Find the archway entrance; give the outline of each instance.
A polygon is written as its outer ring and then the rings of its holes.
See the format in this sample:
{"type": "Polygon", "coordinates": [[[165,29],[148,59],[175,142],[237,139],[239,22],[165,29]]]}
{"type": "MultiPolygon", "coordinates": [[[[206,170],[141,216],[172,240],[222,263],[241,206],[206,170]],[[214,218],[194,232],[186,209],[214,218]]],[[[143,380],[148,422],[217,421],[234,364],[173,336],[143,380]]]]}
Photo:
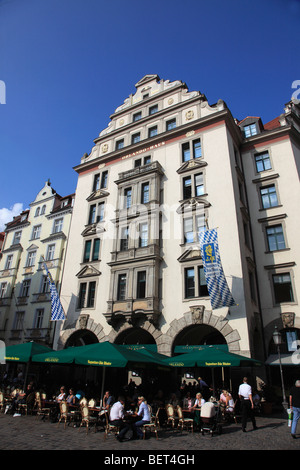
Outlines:
{"type": "Polygon", "coordinates": [[[156,344],[154,339],[152,335],[147,331],[139,327],[133,327],[127,329],[123,331],[116,337],[115,342],[117,344],[156,344]]]}
{"type": "Polygon", "coordinates": [[[65,348],[71,347],[84,346],[89,344],[98,343],[98,339],[94,333],[88,330],[84,329],[80,329],[73,333],[68,339],[66,343],[65,348]]]}
{"type": "MultiPolygon", "coordinates": [[[[201,346],[218,345],[227,350],[227,344],[223,335],[216,329],[210,325],[202,324],[197,325],[191,325],[184,328],[175,338],[172,347],[172,355],[182,354],[184,352],[190,352],[188,347],[192,350],[194,346],[201,346]]],[[[217,390],[225,387],[229,389],[231,388],[231,380],[229,368],[213,367],[215,368],[205,367],[195,367],[197,368],[185,369],[177,369],[179,384],[186,383],[189,390],[197,388],[198,381],[198,377],[201,377],[216,394],[217,390]]]]}

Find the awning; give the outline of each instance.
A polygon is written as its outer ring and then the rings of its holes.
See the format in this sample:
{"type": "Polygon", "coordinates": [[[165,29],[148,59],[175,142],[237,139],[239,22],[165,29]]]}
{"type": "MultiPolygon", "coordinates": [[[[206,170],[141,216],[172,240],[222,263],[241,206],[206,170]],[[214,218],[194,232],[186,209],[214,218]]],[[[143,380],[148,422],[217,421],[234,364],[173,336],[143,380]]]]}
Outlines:
{"type": "Polygon", "coordinates": [[[179,354],[184,353],[188,353],[192,352],[196,350],[203,350],[211,347],[212,346],[216,348],[224,351],[228,351],[228,345],[226,344],[219,344],[217,345],[179,345],[175,346],[174,353],[179,354]]]}
{"type": "MultiPolygon", "coordinates": [[[[281,364],[284,366],[295,366],[300,365],[299,357],[299,353],[294,359],[294,363],[293,360],[293,354],[281,354],[280,356],[281,360],[281,364]],[[296,361],[296,360],[298,359],[298,365],[296,361]]],[[[271,354],[273,355],[269,355],[265,363],[266,365],[275,366],[280,366],[278,354],[271,354]]]]}

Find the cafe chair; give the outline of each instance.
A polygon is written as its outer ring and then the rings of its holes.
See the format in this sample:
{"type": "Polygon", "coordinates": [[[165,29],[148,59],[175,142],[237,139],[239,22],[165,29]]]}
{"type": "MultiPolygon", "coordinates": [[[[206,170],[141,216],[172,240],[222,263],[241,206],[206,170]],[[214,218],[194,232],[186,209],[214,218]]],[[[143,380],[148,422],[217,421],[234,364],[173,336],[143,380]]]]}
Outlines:
{"type": "Polygon", "coordinates": [[[234,420],[235,424],[237,424],[236,411],[236,406],[237,400],[235,400],[234,404],[231,410],[226,409],[225,412],[225,420],[226,418],[229,422],[232,418],[234,420]]]}
{"type": "Polygon", "coordinates": [[[88,402],[86,398],[84,397],[82,398],[81,398],[79,402],[80,406],[82,405],[86,405],[88,402]]]}
{"type": "Polygon", "coordinates": [[[60,413],[58,421],[58,426],[63,419],[64,423],[64,429],[66,428],[66,424],[68,421],[70,422],[72,418],[72,413],[69,412],[69,410],[68,403],[64,400],[59,403],[60,413]]]}
{"type": "Polygon", "coordinates": [[[79,430],[80,432],[81,427],[85,425],[86,427],[86,433],[88,434],[90,424],[94,424],[95,426],[95,433],[97,429],[96,428],[98,420],[98,417],[92,415],[87,403],[84,404],[80,405],[81,419],[79,430]]]}
{"type": "Polygon", "coordinates": [[[150,423],[149,424],[145,424],[142,426],[143,438],[144,440],[147,431],[152,432],[154,432],[156,436],[156,439],[158,439],[158,436],[159,420],[158,421],[159,408],[154,416],[153,412],[152,414],[152,409],[150,405],[147,405],[150,413],[151,419],[150,423]]]}
{"type": "Polygon", "coordinates": [[[36,413],[36,415],[37,417],[42,416],[43,419],[47,417],[48,419],[50,416],[50,407],[46,407],[42,406],[42,400],[40,392],[36,392],[35,395],[35,402],[33,408],[33,413],[37,412],[36,413]]]}
{"type": "Polygon", "coordinates": [[[3,412],[4,412],[5,406],[5,402],[4,395],[2,391],[0,391],[0,413],[3,412]]]}
{"type": "Polygon", "coordinates": [[[16,412],[21,414],[24,413],[27,415],[29,411],[31,413],[33,409],[35,401],[35,393],[33,392],[29,394],[26,399],[26,403],[19,403],[17,407],[16,412]]]}
{"type": "Polygon", "coordinates": [[[167,424],[168,426],[171,422],[172,428],[175,428],[176,420],[177,422],[177,417],[176,417],[174,408],[172,404],[167,404],[166,406],[167,420],[167,424]]]}
{"type": "Polygon", "coordinates": [[[184,417],[182,410],[183,409],[179,406],[177,406],[177,412],[179,420],[178,422],[178,426],[181,430],[182,432],[185,427],[187,430],[191,430],[193,433],[194,426],[194,422],[193,418],[190,418],[184,417]]]}
{"type": "Polygon", "coordinates": [[[118,435],[120,430],[118,426],[114,425],[109,422],[109,412],[106,412],[105,415],[106,423],[105,428],[104,439],[106,439],[108,435],[108,434],[112,434],[116,436],[118,435]]]}
{"type": "Polygon", "coordinates": [[[88,402],[88,407],[91,408],[95,408],[96,404],[96,400],[94,399],[90,399],[88,402]]]}

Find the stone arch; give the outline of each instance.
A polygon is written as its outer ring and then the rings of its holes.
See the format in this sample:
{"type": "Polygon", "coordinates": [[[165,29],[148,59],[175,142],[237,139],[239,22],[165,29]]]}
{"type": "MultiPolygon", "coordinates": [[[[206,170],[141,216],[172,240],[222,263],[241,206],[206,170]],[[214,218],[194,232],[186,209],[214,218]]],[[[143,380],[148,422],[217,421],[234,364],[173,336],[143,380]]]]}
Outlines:
{"type": "Polygon", "coordinates": [[[58,341],[58,349],[63,349],[72,335],[79,332],[81,330],[87,330],[94,334],[98,341],[102,342],[107,340],[102,325],[99,323],[93,322],[95,321],[88,316],[90,315],[80,315],[76,322],[74,327],[62,330],[58,341]]]}
{"type": "Polygon", "coordinates": [[[241,339],[237,330],[232,328],[229,324],[229,320],[228,320],[222,316],[213,315],[212,311],[205,310],[204,306],[194,306],[190,307],[190,311],[185,313],[180,319],[176,319],[172,321],[166,334],[163,336],[159,351],[167,355],[171,356],[174,338],[185,328],[192,325],[199,325],[204,324],[212,327],[219,331],[223,336],[228,346],[229,352],[238,353],[240,350],[239,340],[241,339]]]}
{"type": "MultiPolygon", "coordinates": [[[[152,323],[146,320],[145,322],[139,325],[139,327],[149,333],[153,338],[157,345],[158,352],[160,352],[159,348],[160,338],[163,336],[161,331],[156,328],[152,323]]],[[[128,322],[125,322],[116,328],[112,328],[108,336],[107,335],[107,340],[113,343],[114,343],[116,339],[119,335],[127,330],[132,328],[132,324],[128,322]]]]}

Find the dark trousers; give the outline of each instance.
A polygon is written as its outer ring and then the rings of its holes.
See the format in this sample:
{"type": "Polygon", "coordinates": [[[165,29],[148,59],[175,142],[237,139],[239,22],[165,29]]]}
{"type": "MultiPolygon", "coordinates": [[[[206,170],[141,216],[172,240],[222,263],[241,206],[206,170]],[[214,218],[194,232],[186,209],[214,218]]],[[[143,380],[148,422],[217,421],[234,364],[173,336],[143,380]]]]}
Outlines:
{"type": "Polygon", "coordinates": [[[121,420],[116,420],[110,421],[110,424],[114,425],[119,427],[120,431],[118,437],[121,439],[123,439],[124,436],[128,430],[128,429],[132,428],[131,424],[124,421],[120,419],[121,420]]]}
{"type": "Polygon", "coordinates": [[[252,409],[250,400],[241,399],[241,415],[242,429],[246,429],[247,421],[248,417],[251,419],[253,427],[255,428],[256,427],[256,423],[254,413],[254,409],[252,409]]]}

